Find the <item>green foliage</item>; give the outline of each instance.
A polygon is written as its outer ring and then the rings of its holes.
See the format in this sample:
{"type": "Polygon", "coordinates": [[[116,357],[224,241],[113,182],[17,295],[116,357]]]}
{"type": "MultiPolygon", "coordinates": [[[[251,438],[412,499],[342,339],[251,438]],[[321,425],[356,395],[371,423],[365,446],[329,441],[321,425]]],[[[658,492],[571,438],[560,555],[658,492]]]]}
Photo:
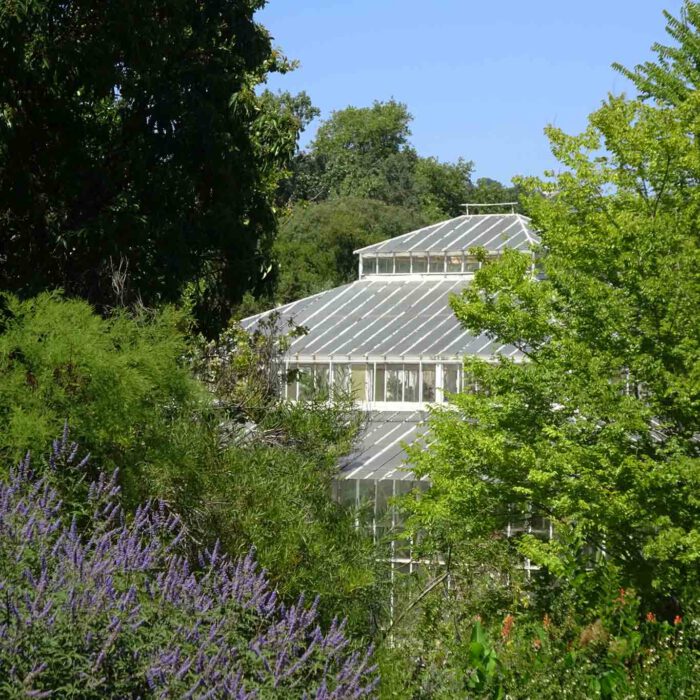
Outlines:
{"type": "Polygon", "coordinates": [[[25,302],[6,294],[0,320],[0,450],[5,461],[15,461],[29,449],[36,452],[61,430],[66,420],[84,447],[107,467],[121,465],[124,483],[130,499],[148,492],[148,480],[167,474],[173,488],[187,473],[192,479],[203,466],[203,455],[195,453],[206,429],[202,421],[192,424],[193,415],[206,416],[209,397],[196,382],[182,362],[186,349],[183,332],[188,322],[180,311],[167,307],[157,313],[115,313],[107,318],[99,317],[87,303],[46,293],[25,302]]]}
{"type": "MultiPolygon", "coordinates": [[[[509,202],[517,202],[516,211],[522,211],[519,201],[521,192],[520,186],[516,184],[514,186],[508,187],[497,181],[489,178],[480,178],[474,183],[470,184],[465,202],[471,202],[479,204],[509,202]]],[[[484,208],[483,211],[479,211],[478,207],[470,208],[470,212],[483,213],[498,212],[499,208],[484,208]]]]}
{"type": "Polygon", "coordinates": [[[364,246],[410,231],[428,223],[427,219],[415,210],[389,205],[380,201],[348,197],[316,203],[301,203],[296,205],[282,222],[274,248],[275,256],[279,263],[279,279],[276,295],[279,302],[284,303],[355,280],[357,276],[357,259],[353,251],[364,246]]]}
{"type": "Polygon", "coordinates": [[[657,41],[652,47],[657,56],[656,61],[647,61],[630,70],[618,63],[614,64],[615,68],[633,82],[643,97],[655,100],[662,104],[678,106],[691,99],[700,87],[700,75],[697,62],[697,37],[700,30],[700,4],[691,0],[684,0],[680,17],[676,17],[667,11],[663,11],[667,22],[666,32],[673,41],[673,45],[665,45],[657,41]]]}
{"type": "Polygon", "coordinates": [[[0,75],[0,210],[3,257],[0,286],[24,297],[58,287],[103,306],[141,300],[149,304],[177,300],[186,282],[203,279],[202,295],[206,301],[197,307],[205,327],[215,328],[246,290],[264,288],[274,222],[271,204],[278,179],[295,151],[299,124],[285,104],[256,94],[255,88],[270,71],[284,71],[292,67],[272,47],[266,30],[252,19],[263,3],[258,0],[215,0],[206,4],[160,0],[103,3],[43,1],[4,3],[0,14],[0,75]]]}
{"type": "MultiPolygon", "coordinates": [[[[331,483],[339,457],[350,448],[360,421],[347,400],[331,405],[319,401],[291,406],[277,399],[279,353],[299,329],[250,336],[235,327],[215,344],[202,340],[195,352],[186,341],[187,316],[169,307],[157,313],[97,315],[87,303],[46,293],[24,303],[7,295],[0,321],[0,450],[7,461],[15,461],[29,449],[36,452],[68,422],[75,437],[108,469],[118,465],[128,504],[133,506],[148,496],[163,499],[181,514],[191,538],[199,544],[211,545],[219,538],[230,553],[245,554],[253,544],[284,600],[292,600],[300,594],[323,595],[319,610],[324,621],[348,613],[353,631],[365,633],[377,627],[385,605],[381,568],[376,562],[371,541],[355,529],[352,515],[331,500],[331,483]]],[[[74,516],[86,518],[87,481],[62,472],[61,495],[74,516]]]]}
{"type": "Polygon", "coordinates": [[[372,539],[355,527],[354,513],[332,500],[332,480],[337,474],[339,458],[350,450],[363,420],[349,397],[335,395],[333,402],[320,394],[308,401],[292,404],[280,399],[280,385],[285,379],[281,359],[290,342],[305,330],[296,326],[281,327],[275,313],[250,335],[234,324],[215,342],[202,342],[194,357],[195,372],[207,383],[222,414],[222,452],[207,464],[201,500],[202,519],[198,524],[199,538],[219,538],[228,552],[245,553],[252,544],[275,586],[289,600],[304,592],[321,596],[319,611],[325,621],[342,614],[355,634],[371,634],[385,617],[388,598],[383,564],[378,563],[372,539]]]}
{"type": "Polygon", "coordinates": [[[309,149],[297,154],[290,178],[281,184],[281,201],[293,204],[300,201],[316,202],[341,198],[357,198],[382,201],[387,204],[420,211],[422,217],[430,221],[456,216],[463,212],[462,204],[482,195],[485,202],[497,202],[516,195],[513,190],[491,180],[479,180],[476,186],[471,182],[472,163],[461,158],[455,163],[441,162],[435,158],[419,156],[409,142],[411,117],[405,104],[390,100],[386,102],[377,101],[369,108],[348,107],[332,113],[330,117],[322,122],[309,149]]]}
{"type": "MultiPolygon", "coordinates": [[[[700,252],[697,235],[700,163],[696,139],[698,123],[697,96],[688,98],[695,106],[669,107],[611,97],[590,119],[588,130],[575,138],[549,128],[549,136],[564,170],[550,181],[525,180],[528,211],[542,236],[541,263],[546,279],[535,279],[529,258],[512,251],[478,273],[474,284],[452,303],[456,315],[471,332],[488,334],[520,347],[527,361],[502,360],[495,365],[471,359],[467,364],[482,390],[456,398],[457,412],[443,412],[432,422],[436,440],[430,453],[415,456],[420,474],[430,473],[434,488],[419,506],[423,517],[438,518],[454,539],[486,535],[505,526],[513,510],[550,518],[559,530],[569,530],[594,547],[603,548],[620,572],[622,585],[633,585],[650,604],[672,594],[688,604],[695,596],[700,549],[700,462],[697,439],[700,430],[700,252]]],[[[556,572],[554,558],[567,556],[561,542],[529,544],[528,555],[556,572]]]]}
{"type": "Polygon", "coordinates": [[[419,661],[403,685],[398,674],[387,697],[468,697],[473,697],[558,698],[697,697],[698,653],[698,565],[700,561],[700,334],[700,252],[697,227],[700,192],[699,108],[700,14],[698,3],[685,3],[682,21],[669,18],[669,32],[680,45],[656,48],[659,59],[628,72],[646,99],[608,98],[579,137],[547,129],[561,171],[520,181],[526,209],[543,240],[536,259],[511,251],[477,273],[473,285],[451,301],[456,315],[471,333],[483,333],[518,347],[523,359],[467,360],[464,367],[479,389],[453,398],[451,409],[433,411],[428,449],[411,452],[417,475],[431,477],[431,490],[407,502],[414,532],[427,554],[443,553],[453,586],[433,592],[421,605],[421,618],[392,631],[399,649],[416,648],[419,661]],[[514,553],[538,568],[529,581],[515,578],[506,563],[514,553]],[[492,582],[492,605],[469,589],[486,577],[492,582]],[[524,533],[544,520],[553,522],[554,538],[524,533]],[[478,614],[485,637],[477,647],[468,642],[478,614]]]}
{"type": "Polygon", "coordinates": [[[387,185],[386,169],[391,167],[391,159],[400,160],[404,157],[411,157],[412,153],[408,144],[410,115],[405,104],[391,100],[385,103],[376,101],[372,107],[364,108],[349,107],[332,113],[331,117],[320,125],[312,145],[312,151],[323,165],[323,182],[325,190],[331,195],[380,199],[387,185]]]}

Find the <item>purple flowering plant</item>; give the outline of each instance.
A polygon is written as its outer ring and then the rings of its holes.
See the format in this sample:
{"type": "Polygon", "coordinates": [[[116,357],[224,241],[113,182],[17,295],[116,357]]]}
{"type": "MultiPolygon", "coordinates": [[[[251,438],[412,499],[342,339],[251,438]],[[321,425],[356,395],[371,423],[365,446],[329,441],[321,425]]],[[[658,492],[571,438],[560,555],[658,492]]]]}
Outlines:
{"type": "Polygon", "coordinates": [[[280,602],[251,554],[235,562],[220,553],[218,546],[201,554],[197,567],[191,567],[183,548],[185,533],[180,520],[161,503],[142,506],[129,517],[121,507],[117,472],[84,482],[89,516],[84,527],[53,486],[84,472],[88,459],[78,459],[78,445],[69,441],[67,428],[61,439],[54,441],[46,473],[34,473],[28,456],[0,482],[0,696],[11,698],[239,698],[304,698],[310,700],[334,700],[375,697],[378,678],[370,650],[354,650],[339,621],[323,632],[317,621],[316,602],[308,606],[303,597],[289,607],[280,602]]]}

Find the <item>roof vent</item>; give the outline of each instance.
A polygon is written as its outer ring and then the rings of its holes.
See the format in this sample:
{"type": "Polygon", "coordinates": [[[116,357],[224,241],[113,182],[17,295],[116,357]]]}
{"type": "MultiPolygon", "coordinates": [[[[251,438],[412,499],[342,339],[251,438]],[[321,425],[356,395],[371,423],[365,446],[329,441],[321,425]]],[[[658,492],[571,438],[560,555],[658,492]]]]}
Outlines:
{"type": "Polygon", "coordinates": [[[466,214],[469,215],[470,213],[470,207],[478,209],[479,208],[506,207],[510,207],[510,213],[515,215],[515,208],[518,204],[517,200],[512,202],[488,203],[464,203],[460,206],[464,206],[466,210],[466,214]]]}

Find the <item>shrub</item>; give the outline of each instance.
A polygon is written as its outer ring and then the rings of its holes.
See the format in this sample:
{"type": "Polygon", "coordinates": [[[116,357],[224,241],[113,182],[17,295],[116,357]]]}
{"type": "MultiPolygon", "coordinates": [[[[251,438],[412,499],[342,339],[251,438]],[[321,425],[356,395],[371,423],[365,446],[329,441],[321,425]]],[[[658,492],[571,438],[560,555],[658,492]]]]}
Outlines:
{"type": "Polygon", "coordinates": [[[316,603],[308,607],[302,597],[292,606],[281,605],[251,554],[235,563],[219,553],[218,546],[201,556],[198,569],[193,571],[181,550],[185,532],[178,518],[161,504],[141,506],[130,520],[121,508],[116,476],[103,473],[89,487],[87,500],[92,510],[89,530],[82,534],[75,519],[66,519],[65,508],[51,482],[78,476],[86,461],[77,462],[77,446],[68,442],[67,432],[54,443],[48,472],[40,479],[32,471],[27,456],[0,486],[0,584],[4,608],[0,623],[0,690],[2,697],[153,697],[314,698],[322,700],[372,697],[377,680],[370,652],[351,651],[342,623],[335,621],[325,633],[317,625],[316,603]]]}
{"type": "Polygon", "coordinates": [[[63,298],[59,293],[45,293],[23,302],[9,295],[1,297],[0,325],[0,457],[12,464],[28,450],[40,451],[68,420],[76,439],[103,467],[120,465],[122,483],[129,498],[138,503],[146,488],[167,488],[157,482],[167,478],[170,501],[199,475],[202,469],[207,442],[205,414],[210,399],[182,361],[186,353],[186,315],[168,306],[157,312],[116,312],[107,318],[100,316],[84,301],[63,298]]]}

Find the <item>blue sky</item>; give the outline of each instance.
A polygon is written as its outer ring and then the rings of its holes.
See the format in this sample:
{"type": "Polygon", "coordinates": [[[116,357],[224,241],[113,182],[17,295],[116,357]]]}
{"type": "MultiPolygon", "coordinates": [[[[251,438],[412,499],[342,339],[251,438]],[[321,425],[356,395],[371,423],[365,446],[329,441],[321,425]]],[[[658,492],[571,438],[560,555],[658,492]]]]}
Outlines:
{"type": "MultiPolygon", "coordinates": [[[[297,92],[305,89],[324,116],[349,105],[363,106],[392,97],[407,104],[413,116],[412,141],[419,153],[450,161],[462,156],[475,162],[477,177],[492,177],[506,182],[515,174],[537,174],[556,165],[542,131],[548,122],[576,133],[609,92],[631,91],[629,83],[610,67],[613,60],[631,66],[651,57],[651,43],[665,40],[663,8],[677,15],[682,0],[531,0],[474,1],[470,0],[272,0],[258,16],[287,56],[301,61],[300,69],[284,76],[273,76],[269,87],[297,92]]],[[[313,136],[313,125],[303,139],[313,136]]]]}

